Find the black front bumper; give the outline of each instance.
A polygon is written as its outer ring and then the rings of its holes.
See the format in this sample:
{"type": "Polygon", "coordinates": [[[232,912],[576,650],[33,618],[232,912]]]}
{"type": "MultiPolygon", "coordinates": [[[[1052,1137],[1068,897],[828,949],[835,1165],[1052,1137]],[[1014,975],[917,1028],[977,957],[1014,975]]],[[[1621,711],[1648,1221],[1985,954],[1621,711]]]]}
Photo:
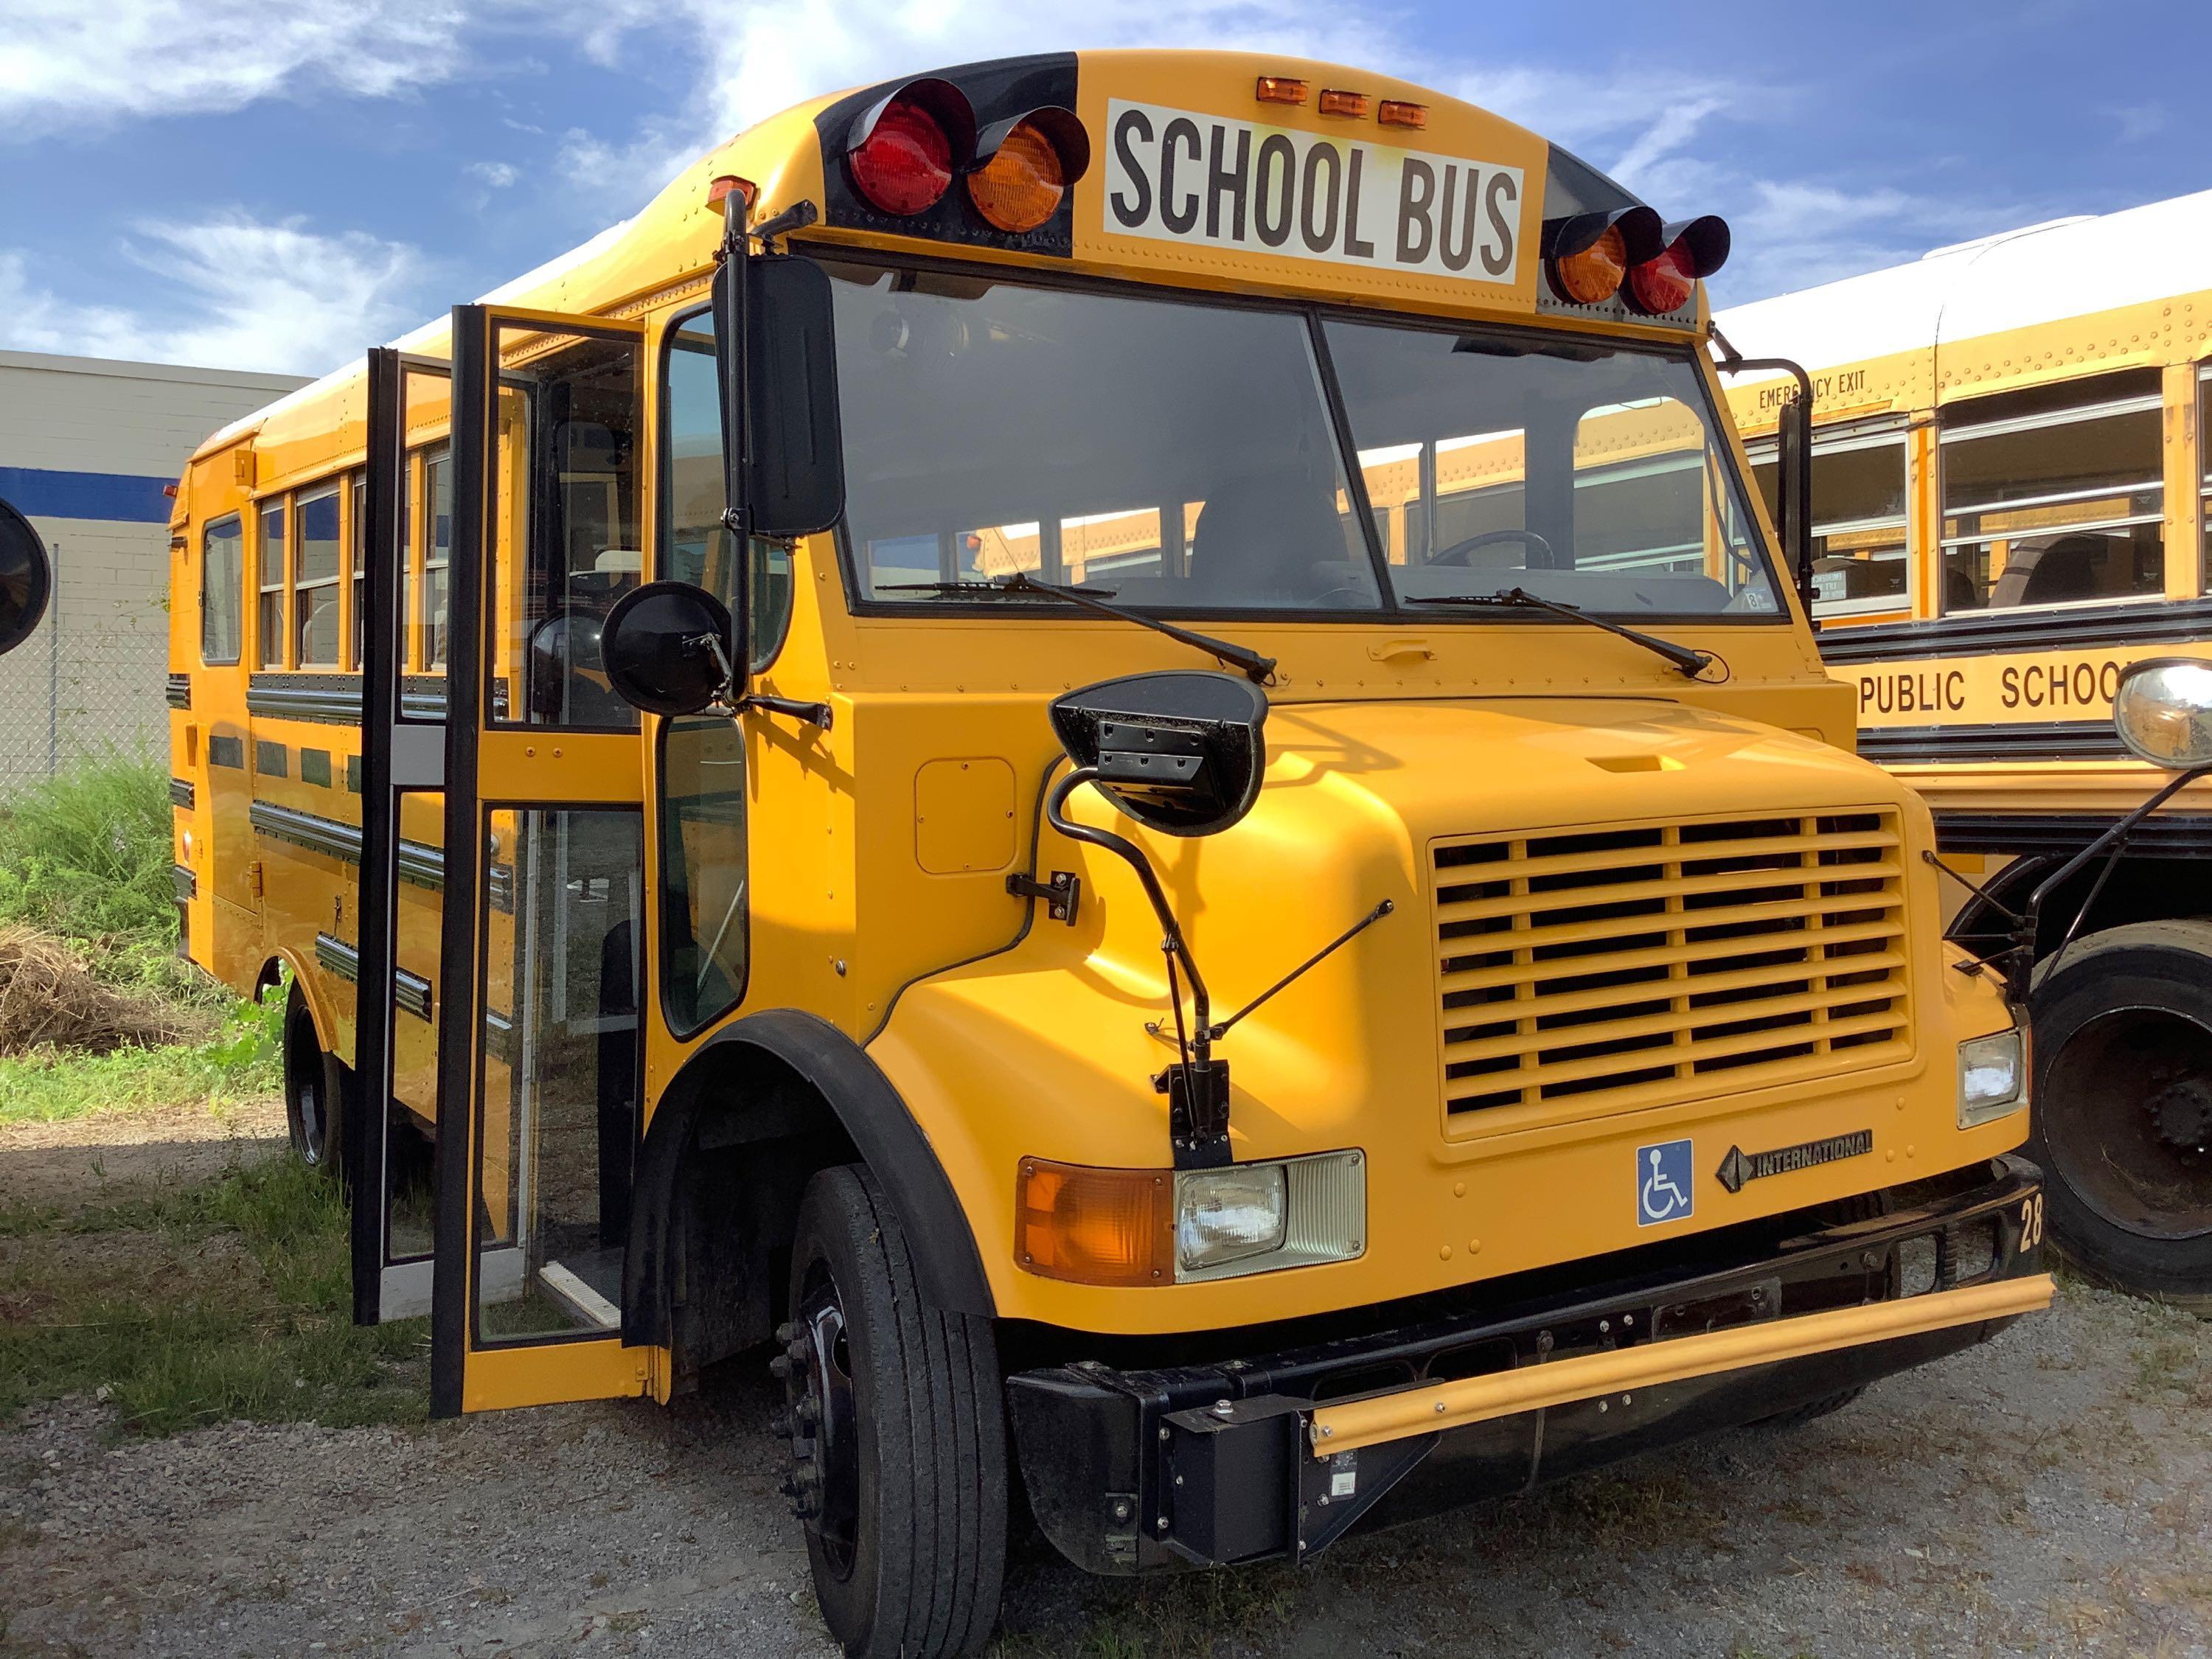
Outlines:
{"type": "Polygon", "coordinates": [[[1042,1528],[1076,1565],[1113,1574],[1311,1555],[1364,1519],[1388,1525],[1588,1470],[1642,1450],[1804,1407],[1986,1340],[2010,1320],[1990,1319],[1542,1409],[1318,1458],[1309,1454],[1308,1430],[1317,1406],[1685,1336],[2027,1275],[2037,1270],[2038,1243],[2022,1249],[2022,1224],[2041,1186],[2034,1166],[2010,1156],[1986,1166],[1985,1178],[1903,1192],[1875,1218],[1768,1235],[1735,1260],[1669,1273],[1631,1257],[1619,1273],[1528,1296],[1505,1291],[1483,1306],[1389,1322],[1249,1357],[1152,1369],[1116,1368],[1087,1360],[1018,1373],[1007,1379],[1010,1407],[1027,1495],[1042,1528]]]}

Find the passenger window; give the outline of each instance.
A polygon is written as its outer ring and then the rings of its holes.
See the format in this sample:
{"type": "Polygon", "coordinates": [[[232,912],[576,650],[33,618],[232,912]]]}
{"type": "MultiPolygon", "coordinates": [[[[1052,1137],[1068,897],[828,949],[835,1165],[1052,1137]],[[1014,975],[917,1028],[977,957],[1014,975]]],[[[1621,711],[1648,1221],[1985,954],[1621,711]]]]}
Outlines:
{"type": "Polygon", "coordinates": [[[204,665],[234,665],[240,661],[242,603],[243,543],[242,520],[235,514],[206,526],[204,534],[201,578],[201,657],[204,665]]]}
{"type": "Polygon", "coordinates": [[[2163,592],[2162,404],[2154,370],[1972,400],[1947,409],[1942,440],[1945,612],[2086,602],[2163,592]]]}
{"type": "Polygon", "coordinates": [[[336,487],[301,500],[298,505],[298,544],[293,604],[294,653],[295,665],[303,668],[334,668],[338,666],[340,583],[342,580],[339,491],[336,487]]]}
{"type": "Polygon", "coordinates": [[[280,500],[262,507],[258,518],[258,568],[259,598],[258,615],[256,666],[263,670],[284,667],[285,614],[285,504],[280,500]]]}
{"type": "Polygon", "coordinates": [[[2203,568],[2208,591],[2212,591],[2212,432],[2206,431],[2207,416],[2212,416],[2212,365],[2201,370],[2197,390],[2197,422],[2200,437],[2200,469],[2203,479],[2203,568]]]}
{"type": "Polygon", "coordinates": [[[687,1037],[736,1006],[744,991],[747,962],[747,858],[744,738],[741,728],[726,718],[670,720],[663,726],[659,768],[663,873],[661,939],[664,1013],[672,1033],[687,1037]]]}
{"type": "MultiPolygon", "coordinates": [[[[702,315],[688,325],[679,325],[666,353],[664,392],[668,444],[663,464],[663,488],[667,504],[659,575],[704,586],[728,605],[734,605],[734,571],[721,519],[726,505],[719,397],[712,333],[702,315]]],[[[788,625],[792,605],[791,549],[782,544],[756,539],[753,552],[751,660],[757,672],[775,659],[788,625]]],[[[934,568],[934,538],[931,538],[931,563],[934,568]]]]}
{"type": "MultiPolygon", "coordinates": [[[[1811,490],[1814,542],[1814,614],[1824,615],[1904,609],[1909,602],[1910,576],[1907,532],[1908,459],[1905,434],[1899,431],[1823,434],[1814,441],[1811,490]]],[[[1753,470],[1771,514],[1778,516],[1777,470],[1771,443],[1762,445],[1753,470]]]]}
{"type": "Polygon", "coordinates": [[[350,495],[349,566],[351,574],[351,644],[348,666],[359,671],[364,663],[366,584],[365,530],[366,478],[357,475],[351,483],[350,495]]]}

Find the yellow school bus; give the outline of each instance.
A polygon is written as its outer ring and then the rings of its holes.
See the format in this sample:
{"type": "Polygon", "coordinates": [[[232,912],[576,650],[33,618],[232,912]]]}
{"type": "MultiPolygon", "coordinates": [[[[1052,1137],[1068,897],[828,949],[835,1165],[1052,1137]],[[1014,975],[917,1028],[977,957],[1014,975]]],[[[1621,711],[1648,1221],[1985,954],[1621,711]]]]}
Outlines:
{"type": "MultiPolygon", "coordinates": [[[[2036,1158],[2050,1182],[2052,1241],[2094,1274],[2119,1285],[2203,1307],[2212,1300],[2212,893],[2201,873],[2212,843],[2212,785],[2190,784],[2133,831],[2118,860],[2069,861],[2166,781],[2122,744],[2112,720],[2113,694],[2130,665],[2160,658],[2212,658],[2202,412],[2212,357],[2212,192],[2094,218],[2062,221],[1936,252],[1916,263],[1739,308],[1717,321],[1739,350],[1797,357],[1814,376],[1814,608],[1823,655],[1854,699],[1861,755],[1883,763],[1929,801],[1945,863],[1953,935],[1982,955],[2005,948],[2029,896],[2063,871],[2039,909],[2035,939],[2036,1158]]],[[[1789,394],[1786,381],[1747,377],[1731,388],[1737,419],[1759,453],[1789,394]]]]}
{"type": "Polygon", "coordinates": [[[1043,56],[967,65],[809,101],[700,159],[631,222],[210,439],[189,465],[173,525],[179,879],[191,957],[239,988],[290,981],[287,1093],[300,1150],[349,1180],[359,1317],[429,1312],[436,1413],[679,1391],[731,1358],[782,1378],[787,1482],[830,1630],[854,1655],[970,1651],[994,1622],[1011,1498],[1073,1562],[1103,1574],[1310,1556],[1358,1522],[1403,1520],[1719,1425],[1830,1410],[1872,1379],[1970,1345],[2048,1300],[2021,1035],[2001,981],[1943,942],[1926,808],[1853,749],[1851,696],[1826,676],[1721,399],[1700,281],[1726,255],[1725,226],[1661,214],[1545,139],[1423,88],[1345,67],[1197,52],[1043,56]]]}

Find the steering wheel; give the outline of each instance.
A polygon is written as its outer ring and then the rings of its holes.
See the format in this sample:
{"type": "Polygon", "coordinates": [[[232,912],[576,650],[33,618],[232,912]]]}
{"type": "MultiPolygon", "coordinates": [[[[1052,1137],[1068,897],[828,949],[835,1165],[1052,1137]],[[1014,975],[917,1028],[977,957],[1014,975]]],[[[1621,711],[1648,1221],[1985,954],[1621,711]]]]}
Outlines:
{"type": "Polygon", "coordinates": [[[1554,551],[1547,539],[1536,532],[1523,528],[1501,528],[1483,532],[1461,540],[1431,556],[1427,562],[1430,566],[1449,564],[1468,565],[1470,553],[1484,547],[1509,540],[1522,542],[1541,556],[1547,567],[1552,562],[1554,551]]]}

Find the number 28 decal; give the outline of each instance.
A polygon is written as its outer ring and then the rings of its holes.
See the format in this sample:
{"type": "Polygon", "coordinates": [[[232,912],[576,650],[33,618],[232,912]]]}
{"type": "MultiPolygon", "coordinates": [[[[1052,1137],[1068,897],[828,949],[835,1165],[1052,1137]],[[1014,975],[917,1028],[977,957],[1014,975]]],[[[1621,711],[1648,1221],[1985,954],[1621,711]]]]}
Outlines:
{"type": "Polygon", "coordinates": [[[2038,1248],[2042,1241],[2044,1228],[2044,1195],[2039,1192],[2023,1200],[2020,1214],[2021,1233],[2019,1249],[2023,1253],[2038,1248]]]}

